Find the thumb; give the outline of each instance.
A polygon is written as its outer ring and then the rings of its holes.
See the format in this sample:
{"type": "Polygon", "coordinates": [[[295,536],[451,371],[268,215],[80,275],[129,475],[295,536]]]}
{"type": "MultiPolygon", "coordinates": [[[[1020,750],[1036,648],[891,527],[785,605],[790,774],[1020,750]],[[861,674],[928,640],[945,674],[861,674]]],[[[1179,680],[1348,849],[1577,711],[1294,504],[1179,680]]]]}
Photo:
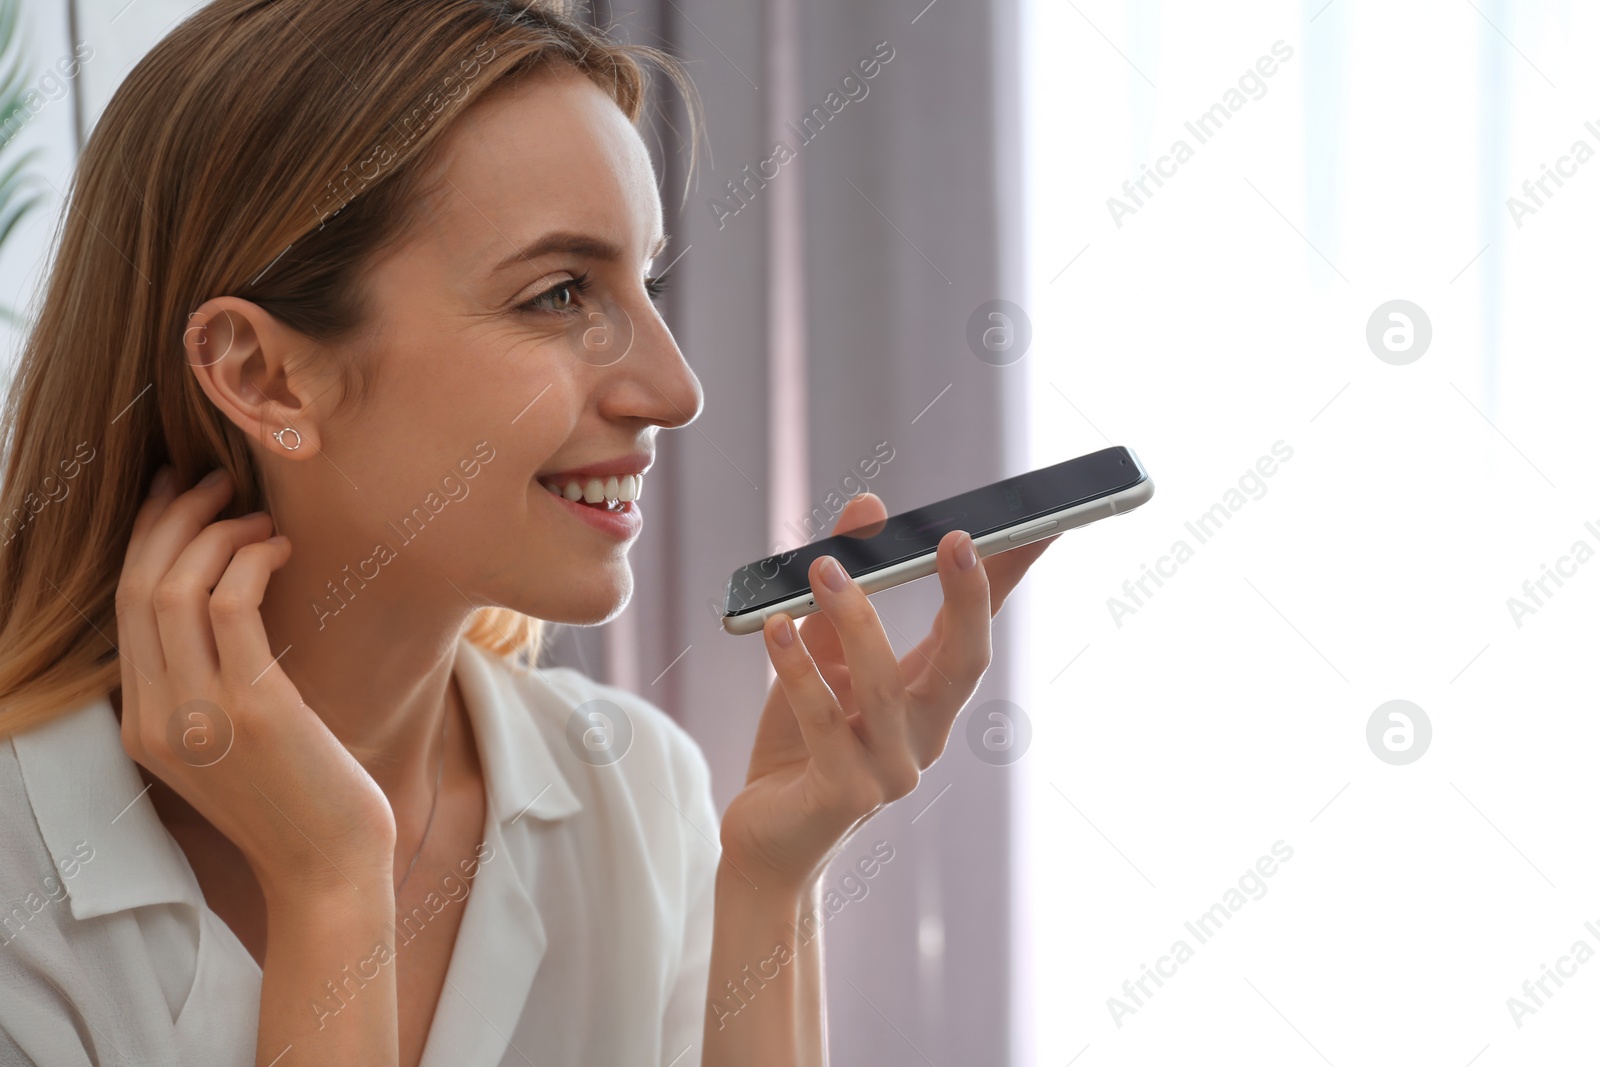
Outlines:
{"type": "Polygon", "coordinates": [[[851,498],[839,515],[832,530],[834,534],[846,533],[863,537],[871,536],[881,531],[888,514],[885,505],[876,494],[866,491],[851,498]]]}

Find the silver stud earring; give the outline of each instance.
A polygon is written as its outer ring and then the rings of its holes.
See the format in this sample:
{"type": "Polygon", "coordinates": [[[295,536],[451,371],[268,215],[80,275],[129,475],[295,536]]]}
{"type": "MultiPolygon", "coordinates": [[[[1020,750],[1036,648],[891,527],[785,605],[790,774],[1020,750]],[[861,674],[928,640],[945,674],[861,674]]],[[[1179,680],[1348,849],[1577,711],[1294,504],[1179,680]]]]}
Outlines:
{"type": "Polygon", "coordinates": [[[302,438],[299,432],[292,427],[287,427],[274,432],[273,436],[277,442],[287,450],[291,451],[296,450],[301,446],[302,438]],[[294,442],[292,445],[285,442],[284,437],[285,433],[290,433],[294,435],[294,442]]]}

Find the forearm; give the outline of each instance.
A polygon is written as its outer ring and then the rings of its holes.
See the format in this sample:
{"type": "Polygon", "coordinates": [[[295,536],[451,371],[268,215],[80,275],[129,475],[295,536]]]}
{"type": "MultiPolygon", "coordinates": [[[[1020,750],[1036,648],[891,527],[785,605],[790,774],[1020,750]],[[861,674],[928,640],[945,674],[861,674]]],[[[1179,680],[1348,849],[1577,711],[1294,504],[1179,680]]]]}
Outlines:
{"type": "Polygon", "coordinates": [[[717,876],[703,1067],[745,1067],[753,1062],[772,1067],[823,1067],[826,1061],[821,955],[821,913],[817,883],[800,889],[756,888],[725,863],[717,876]]]}
{"type": "Polygon", "coordinates": [[[399,1059],[396,983],[393,950],[394,898],[387,884],[375,892],[349,890],[312,899],[269,903],[267,944],[263,973],[255,1067],[327,1064],[396,1065],[399,1059]]]}
{"type": "Polygon", "coordinates": [[[821,884],[819,879],[811,885],[800,901],[796,990],[798,996],[797,1009],[802,1024],[799,1030],[800,1041],[796,1062],[811,1067],[825,1067],[827,1059],[826,1013],[825,1009],[822,925],[825,919],[821,903],[821,884]]]}

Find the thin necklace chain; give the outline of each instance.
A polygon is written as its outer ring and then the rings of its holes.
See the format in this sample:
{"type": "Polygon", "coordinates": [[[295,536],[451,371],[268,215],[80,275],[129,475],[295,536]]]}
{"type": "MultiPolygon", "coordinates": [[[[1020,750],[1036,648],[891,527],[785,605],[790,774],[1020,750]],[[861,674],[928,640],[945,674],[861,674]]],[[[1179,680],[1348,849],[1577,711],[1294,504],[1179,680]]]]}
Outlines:
{"type": "Polygon", "coordinates": [[[444,766],[445,740],[447,736],[450,712],[448,701],[441,735],[440,750],[434,795],[428,818],[421,838],[405,874],[395,889],[395,898],[398,899],[403,888],[415,867],[433,822],[437,807],[444,766]]]}

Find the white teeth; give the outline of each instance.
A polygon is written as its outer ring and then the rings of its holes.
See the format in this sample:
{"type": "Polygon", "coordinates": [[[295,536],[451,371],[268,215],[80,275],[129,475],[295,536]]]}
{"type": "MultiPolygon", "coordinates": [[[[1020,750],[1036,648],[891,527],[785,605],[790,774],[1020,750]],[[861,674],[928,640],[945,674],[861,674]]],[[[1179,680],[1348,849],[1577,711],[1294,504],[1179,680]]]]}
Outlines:
{"type": "Polygon", "coordinates": [[[584,481],[573,479],[566,482],[564,488],[556,482],[543,483],[549,492],[574,502],[581,500],[589,504],[600,504],[604,502],[626,503],[638,499],[642,488],[642,475],[637,475],[609,476],[603,480],[595,476],[584,481]]]}

